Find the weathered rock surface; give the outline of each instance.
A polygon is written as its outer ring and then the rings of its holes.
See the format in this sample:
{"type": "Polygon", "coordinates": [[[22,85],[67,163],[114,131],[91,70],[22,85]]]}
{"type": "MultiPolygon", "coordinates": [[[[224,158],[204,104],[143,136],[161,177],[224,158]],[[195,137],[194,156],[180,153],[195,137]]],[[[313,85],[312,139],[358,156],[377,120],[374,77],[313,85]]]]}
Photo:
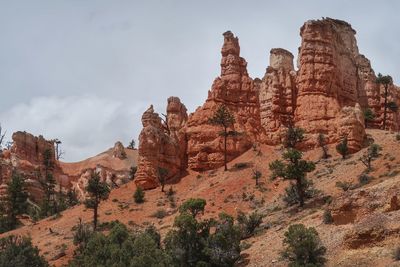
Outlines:
{"type": "Polygon", "coordinates": [[[54,143],[45,139],[43,136],[36,137],[29,133],[25,132],[17,132],[12,135],[13,144],[9,151],[4,151],[2,158],[0,160],[0,176],[2,188],[7,188],[7,182],[11,179],[12,171],[15,170],[24,176],[27,185],[27,189],[32,199],[37,201],[41,199],[43,195],[43,190],[40,181],[44,172],[44,155],[48,152],[49,159],[52,163],[53,166],[51,171],[55,174],[60,173],[60,169],[55,158],[55,154],[54,143]]]}
{"type": "Polygon", "coordinates": [[[236,121],[231,130],[241,133],[237,136],[228,138],[227,145],[227,157],[229,161],[238,156],[248,149],[263,135],[263,131],[261,127],[258,94],[253,81],[249,76],[247,72],[247,62],[240,55],[240,48],[238,39],[229,31],[224,33],[224,43],[221,52],[222,56],[221,63],[221,76],[215,79],[205,104],[189,116],[186,133],[188,142],[187,152],[188,156],[188,165],[190,169],[201,171],[216,168],[222,166],[224,161],[223,150],[223,139],[219,134],[221,130],[218,126],[212,126],[208,122],[220,105],[225,105],[234,116],[236,121]]]}
{"type": "Polygon", "coordinates": [[[120,141],[119,141],[115,143],[113,150],[113,157],[121,159],[125,159],[126,158],[126,154],[125,149],[123,145],[120,141]]]}
{"type": "Polygon", "coordinates": [[[260,110],[261,124],[267,135],[263,141],[268,144],[275,145],[280,144],[288,126],[293,120],[294,111],[296,107],[296,102],[297,90],[295,81],[296,77],[296,73],[293,66],[293,56],[290,52],[283,49],[272,49],[270,53],[270,66],[267,68],[266,73],[261,83],[259,91],[260,110]]]}
{"type": "Polygon", "coordinates": [[[165,168],[168,172],[166,179],[169,180],[179,177],[186,168],[186,141],[184,129],[187,119],[187,113],[186,108],[177,97],[171,97],[168,99],[167,114],[164,123],[156,112],[154,112],[153,105],[143,113],[142,120],[143,128],[139,137],[139,148],[138,169],[135,176],[135,183],[139,186],[146,189],[154,188],[158,186],[158,168],[165,168]]]}

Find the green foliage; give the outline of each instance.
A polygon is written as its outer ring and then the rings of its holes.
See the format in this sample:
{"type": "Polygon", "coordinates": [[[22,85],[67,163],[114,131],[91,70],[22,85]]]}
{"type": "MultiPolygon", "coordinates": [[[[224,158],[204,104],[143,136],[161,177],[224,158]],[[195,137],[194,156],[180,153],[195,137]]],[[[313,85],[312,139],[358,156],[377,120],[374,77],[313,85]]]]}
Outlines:
{"type": "Polygon", "coordinates": [[[128,147],[126,148],[131,149],[135,149],[135,146],[136,144],[134,139],[132,139],[129,143],[128,147]]]}
{"type": "Polygon", "coordinates": [[[397,112],[399,108],[397,104],[395,104],[397,103],[392,101],[387,103],[387,107],[390,111],[395,112],[397,112]]]}
{"type": "Polygon", "coordinates": [[[55,197],[55,190],[56,182],[52,173],[48,172],[47,171],[44,180],[41,180],[40,182],[44,192],[44,198],[41,204],[40,203],[41,211],[41,217],[45,217],[50,216],[56,213],[57,211],[57,205],[54,195],[55,197]]]}
{"type": "Polygon", "coordinates": [[[397,134],[396,135],[396,141],[400,141],[400,133],[399,133],[397,134]]]}
{"type": "Polygon", "coordinates": [[[224,137],[224,169],[226,172],[227,168],[227,137],[230,136],[234,136],[238,134],[236,131],[228,131],[228,128],[232,126],[235,122],[235,120],[234,116],[229,110],[226,106],[222,105],[220,106],[219,106],[217,110],[209,120],[208,119],[209,124],[216,125],[222,127],[223,131],[219,134],[224,137]]]}
{"type": "Polygon", "coordinates": [[[28,207],[27,202],[28,195],[26,190],[25,179],[21,175],[13,171],[11,179],[7,184],[7,192],[6,196],[0,206],[0,232],[5,232],[13,229],[18,225],[17,216],[27,212],[28,207]]]}
{"type": "Polygon", "coordinates": [[[69,189],[67,193],[67,202],[68,206],[74,206],[78,204],[79,202],[76,191],[72,188],[73,189],[69,189]]]}
{"type": "Polygon", "coordinates": [[[374,120],[376,116],[373,111],[369,108],[368,108],[364,110],[363,115],[364,113],[365,122],[370,122],[374,120]]]}
{"type": "Polygon", "coordinates": [[[329,156],[328,152],[328,148],[326,144],[326,139],[325,137],[321,132],[318,136],[318,141],[319,145],[321,148],[323,153],[322,157],[323,159],[327,159],[329,156]]]}
{"type": "Polygon", "coordinates": [[[253,235],[255,231],[260,225],[262,223],[263,217],[262,215],[256,212],[251,213],[249,216],[245,216],[247,215],[240,211],[239,210],[237,217],[238,224],[240,228],[241,235],[241,239],[245,239],[250,237],[253,236],[253,235]]]}
{"type": "Polygon", "coordinates": [[[344,181],[346,182],[339,181],[337,182],[336,183],[336,187],[340,188],[344,191],[347,191],[352,188],[352,184],[348,182],[344,181]]]}
{"type": "Polygon", "coordinates": [[[43,257],[39,255],[39,251],[38,248],[33,246],[29,238],[23,237],[10,236],[0,239],[0,267],[28,267],[45,267],[49,266],[43,257]]]}
{"type": "MultiPolygon", "coordinates": [[[[300,204],[300,197],[298,192],[297,185],[296,185],[292,183],[286,188],[285,189],[285,194],[283,198],[283,200],[288,206],[292,206],[298,204],[300,204]]],[[[302,183],[303,192],[303,196],[302,196],[304,200],[313,198],[314,197],[317,191],[314,189],[313,184],[312,182],[306,179],[303,179],[302,183]]]]}
{"type": "Polygon", "coordinates": [[[179,210],[181,213],[188,212],[194,217],[196,217],[199,213],[203,213],[206,205],[206,200],[199,198],[194,198],[196,199],[191,198],[186,201],[180,206],[179,210]]]}
{"type": "Polygon", "coordinates": [[[240,163],[235,163],[233,167],[234,168],[240,170],[240,169],[244,169],[249,167],[249,163],[245,162],[238,162],[240,163]]]}
{"type": "Polygon", "coordinates": [[[297,144],[303,140],[304,138],[304,131],[303,129],[294,127],[290,125],[287,130],[284,142],[284,146],[287,148],[295,148],[297,144]]]}
{"type": "Polygon", "coordinates": [[[96,173],[93,173],[88,181],[88,184],[85,189],[89,196],[86,200],[85,202],[85,206],[90,209],[93,209],[93,225],[94,225],[93,229],[96,230],[97,226],[98,214],[98,207],[101,201],[107,199],[109,195],[110,191],[109,187],[105,182],[101,182],[99,174],[95,172],[96,173]]]}
{"type": "Polygon", "coordinates": [[[360,161],[367,167],[367,171],[370,171],[372,168],[371,164],[373,160],[379,156],[379,152],[381,149],[382,148],[378,145],[374,143],[375,144],[371,144],[365,153],[361,156],[360,161]]]}
{"type": "Polygon", "coordinates": [[[387,85],[391,84],[393,81],[392,77],[388,75],[385,75],[385,76],[380,73],[379,72],[377,79],[376,78],[376,83],[380,84],[387,85]]]}
{"type": "Polygon", "coordinates": [[[325,210],[323,214],[323,220],[324,224],[329,224],[333,223],[333,218],[330,210],[325,210]]]}
{"type": "Polygon", "coordinates": [[[362,186],[367,184],[370,183],[371,179],[372,181],[372,177],[364,173],[362,174],[358,177],[359,185],[362,186]]]}
{"type": "Polygon", "coordinates": [[[337,143],[336,149],[341,156],[342,154],[342,159],[345,159],[346,157],[349,153],[348,144],[348,140],[346,135],[338,145],[337,143]]]}
{"type": "Polygon", "coordinates": [[[323,266],[326,261],[324,257],[326,251],[326,247],[322,246],[319,238],[318,233],[313,227],[307,228],[302,224],[296,224],[290,226],[287,232],[285,232],[285,237],[283,241],[284,249],[282,253],[283,258],[288,259],[290,262],[289,266],[294,267],[298,267],[305,266],[303,267],[323,266]]]}
{"type": "Polygon", "coordinates": [[[80,218],[73,237],[73,241],[74,245],[78,246],[78,250],[81,251],[85,248],[87,244],[93,233],[93,232],[90,226],[81,222],[83,221],[80,218]]]}
{"type": "Polygon", "coordinates": [[[76,251],[74,259],[69,264],[70,267],[112,266],[131,267],[154,266],[161,267],[171,266],[171,261],[169,257],[159,246],[159,235],[157,232],[157,237],[149,231],[145,231],[134,234],[130,233],[126,227],[126,226],[118,222],[114,222],[109,234],[106,237],[103,233],[96,232],[90,236],[86,246],[81,250],[76,251]]]}
{"type": "MultiPolygon", "coordinates": [[[[288,148],[286,152],[284,152],[283,157],[284,162],[277,160],[271,163],[270,163],[269,167],[272,172],[271,177],[273,179],[280,177],[286,180],[290,180],[296,182],[295,188],[299,205],[303,207],[307,191],[311,185],[306,178],[306,174],[314,170],[316,165],[310,161],[302,160],[302,152],[292,148],[288,148]]],[[[293,188],[289,189],[289,193],[290,192],[293,188]]]]}
{"type": "Polygon", "coordinates": [[[139,204],[144,202],[145,193],[143,189],[139,186],[138,186],[135,191],[134,194],[134,199],[135,203],[138,203],[139,204]]]}
{"type": "Polygon", "coordinates": [[[234,266],[234,263],[239,259],[241,250],[240,244],[241,236],[241,232],[240,227],[234,224],[234,220],[231,216],[224,213],[219,214],[219,221],[216,223],[215,232],[209,236],[206,247],[204,250],[205,255],[207,255],[212,266],[234,266]]]}
{"type": "Polygon", "coordinates": [[[166,250],[173,260],[174,266],[233,266],[240,255],[240,243],[241,235],[240,226],[234,224],[234,219],[230,216],[224,213],[220,214],[218,220],[206,220],[198,221],[195,216],[187,212],[187,209],[181,209],[180,215],[175,218],[174,227],[167,235],[164,241],[166,250]],[[211,227],[216,230],[211,233],[211,227]]]}

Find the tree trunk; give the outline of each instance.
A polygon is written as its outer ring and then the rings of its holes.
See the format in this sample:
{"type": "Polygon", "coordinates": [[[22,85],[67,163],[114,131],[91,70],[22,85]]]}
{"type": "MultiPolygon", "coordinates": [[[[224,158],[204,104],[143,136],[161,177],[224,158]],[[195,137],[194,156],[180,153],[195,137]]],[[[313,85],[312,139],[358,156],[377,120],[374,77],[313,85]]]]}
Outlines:
{"type": "Polygon", "coordinates": [[[385,96],[384,107],[384,111],[383,126],[383,130],[386,130],[386,126],[387,112],[387,102],[388,90],[388,86],[389,85],[385,84],[385,91],[384,98],[385,96]]]}
{"type": "Polygon", "coordinates": [[[165,192],[164,189],[164,184],[165,186],[164,181],[161,185],[161,192],[165,192]]]}
{"type": "Polygon", "coordinates": [[[93,223],[94,231],[96,231],[97,227],[98,211],[98,204],[97,201],[94,205],[94,210],[93,223]]]}
{"type": "Polygon", "coordinates": [[[225,126],[224,133],[224,171],[227,171],[227,130],[225,126]]]}

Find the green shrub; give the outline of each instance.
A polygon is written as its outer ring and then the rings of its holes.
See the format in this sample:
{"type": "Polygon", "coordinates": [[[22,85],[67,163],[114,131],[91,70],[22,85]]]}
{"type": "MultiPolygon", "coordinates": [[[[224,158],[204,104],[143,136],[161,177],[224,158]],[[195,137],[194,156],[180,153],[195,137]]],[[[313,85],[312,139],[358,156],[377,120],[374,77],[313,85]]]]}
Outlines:
{"type": "Polygon", "coordinates": [[[284,248],[281,253],[282,257],[290,261],[289,267],[294,267],[309,266],[312,267],[323,266],[326,261],[324,257],[326,251],[326,247],[322,246],[319,238],[318,233],[313,227],[307,228],[302,224],[294,224],[296,225],[291,225],[284,235],[285,237],[283,241],[284,248]]]}
{"type": "Polygon", "coordinates": [[[336,187],[340,188],[344,191],[349,191],[347,190],[351,189],[352,185],[350,182],[344,181],[346,182],[339,181],[337,182],[336,183],[336,187]]]}
{"type": "Polygon", "coordinates": [[[348,154],[349,154],[348,141],[347,136],[342,139],[342,140],[338,145],[337,143],[336,149],[339,154],[342,155],[342,159],[345,159],[348,154]]]}
{"type": "Polygon", "coordinates": [[[323,214],[323,220],[324,224],[329,224],[333,223],[333,218],[330,210],[325,210],[323,214]]]}
{"type": "Polygon", "coordinates": [[[179,210],[182,214],[184,212],[188,212],[194,217],[196,217],[199,213],[203,213],[206,205],[206,200],[200,198],[196,198],[196,199],[191,198],[186,201],[180,206],[179,210]]]}
{"type": "Polygon", "coordinates": [[[366,184],[370,183],[371,179],[372,181],[372,176],[368,176],[368,175],[364,173],[362,174],[358,177],[360,187],[361,186],[366,185],[366,184]]]}
{"type": "MultiPolygon", "coordinates": [[[[285,194],[283,198],[284,202],[289,206],[292,206],[300,203],[300,201],[298,191],[295,184],[291,183],[286,189],[285,187],[285,194]]],[[[316,195],[317,191],[314,189],[312,181],[308,180],[304,180],[303,185],[304,194],[303,196],[305,200],[310,199],[316,195]]]]}
{"type": "Polygon", "coordinates": [[[167,216],[167,212],[163,209],[158,209],[158,210],[151,215],[151,216],[156,218],[161,219],[167,216]]]}
{"type": "Polygon", "coordinates": [[[263,217],[262,215],[256,212],[251,213],[249,216],[245,216],[247,215],[240,211],[239,211],[237,216],[237,220],[241,231],[241,239],[245,239],[250,237],[253,236],[253,235],[255,231],[260,225],[262,223],[263,217]]]}
{"type": "Polygon", "coordinates": [[[400,141],[400,133],[397,133],[396,136],[396,140],[399,141],[400,141]]]}
{"type": "Polygon", "coordinates": [[[138,203],[139,204],[144,202],[145,193],[143,189],[141,187],[137,187],[134,193],[134,199],[135,203],[138,203]]]}
{"type": "Polygon", "coordinates": [[[241,162],[239,163],[235,163],[233,167],[235,169],[239,169],[237,170],[241,169],[244,169],[249,167],[249,163],[245,162],[241,162]]]}
{"type": "Polygon", "coordinates": [[[45,267],[49,266],[45,259],[39,255],[39,249],[33,246],[31,242],[30,238],[23,237],[19,236],[11,236],[0,239],[0,267],[11,267],[9,266],[18,267],[25,267],[29,266],[36,267],[45,267]]]}

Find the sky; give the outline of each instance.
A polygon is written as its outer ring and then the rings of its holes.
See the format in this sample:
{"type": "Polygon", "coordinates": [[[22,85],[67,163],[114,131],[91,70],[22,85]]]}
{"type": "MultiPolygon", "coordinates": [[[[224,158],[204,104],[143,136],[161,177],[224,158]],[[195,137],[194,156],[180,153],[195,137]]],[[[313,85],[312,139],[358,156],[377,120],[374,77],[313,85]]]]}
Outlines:
{"type": "Polygon", "coordinates": [[[339,0],[335,1],[311,0],[276,1],[210,0],[146,0],[141,1],[105,0],[12,0],[0,0],[0,123],[7,131],[9,140],[12,132],[20,130],[42,135],[48,139],[59,138],[63,143],[64,161],[78,161],[97,154],[113,146],[118,139],[127,145],[132,138],[137,141],[141,128],[141,115],[152,103],[158,113],[164,113],[168,96],[178,96],[191,113],[203,103],[214,79],[220,74],[220,51],[223,41],[222,33],[229,30],[239,37],[241,56],[247,60],[249,76],[262,78],[268,65],[270,48],[280,47],[291,51],[296,57],[300,41],[299,29],[305,21],[325,17],[337,18],[349,22],[357,32],[356,36],[360,52],[369,58],[375,71],[391,75],[396,83],[400,84],[400,15],[400,1],[339,0]]]}

